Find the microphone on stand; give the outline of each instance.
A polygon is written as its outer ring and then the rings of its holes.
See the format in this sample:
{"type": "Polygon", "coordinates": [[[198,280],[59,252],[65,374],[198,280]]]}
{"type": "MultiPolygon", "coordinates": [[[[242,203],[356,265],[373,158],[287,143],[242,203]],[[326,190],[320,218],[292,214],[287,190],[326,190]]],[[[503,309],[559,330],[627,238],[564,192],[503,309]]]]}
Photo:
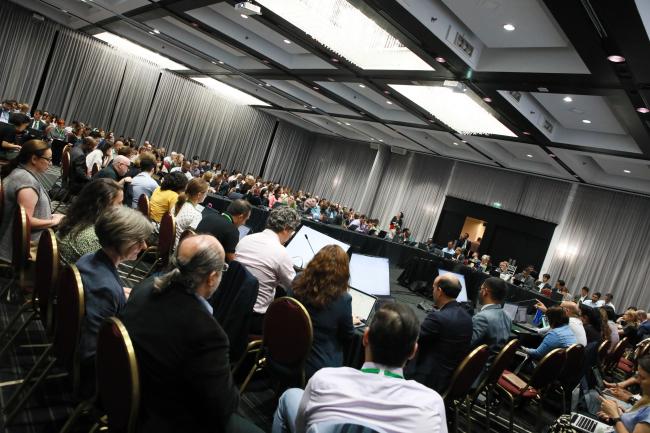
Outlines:
{"type": "Polygon", "coordinates": [[[305,232],[305,235],[304,235],[310,248],[311,249],[313,254],[315,255],[316,254],[310,242],[307,234],[305,232]]]}

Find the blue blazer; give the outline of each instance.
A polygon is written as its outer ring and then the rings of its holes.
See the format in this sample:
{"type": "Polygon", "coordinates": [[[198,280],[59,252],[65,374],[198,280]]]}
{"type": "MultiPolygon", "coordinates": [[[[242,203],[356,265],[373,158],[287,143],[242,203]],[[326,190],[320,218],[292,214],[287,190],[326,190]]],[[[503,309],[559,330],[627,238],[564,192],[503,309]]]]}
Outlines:
{"type": "Polygon", "coordinates": [[[473,329],[471,345],[473,348],[482,344],[487,344],[492,354],[497,354],[510,338],[512,321],[505,313],[500,304],[492,304],[487,306],[481,311],[474,315],[472,319],[473,323],[473,329]]]}

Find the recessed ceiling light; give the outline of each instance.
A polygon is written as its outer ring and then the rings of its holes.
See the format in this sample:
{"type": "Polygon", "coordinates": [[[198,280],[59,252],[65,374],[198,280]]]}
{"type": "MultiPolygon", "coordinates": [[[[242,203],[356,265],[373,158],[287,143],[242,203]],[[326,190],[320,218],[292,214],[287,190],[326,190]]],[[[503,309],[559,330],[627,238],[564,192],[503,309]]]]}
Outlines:
{"type": "Polygon", "coordinates": [[[592,122],[592,121],[588,119],[584,119],[583,118],[582,123],[587,124],[591,124],[592,122]]]}
{"type": "Polygon", "coordinates": [[[514,31],[516,27],[512,24],[510,23],[506,23],[508,24],[503,25],[504,30],[509,31],[514,31]]]}
{"type": "Polygon", "coordinates": [[[372,141],[376,140],[374,138],[370,138],[371,142],[372,141]]]}
{"type": "Polygon", "coordinates": [[[313,86],[312,89],[315,90],[319,90],[319,87],[315,86],[313,86]]]}
{"type": "Polygon", "coordinates": [[[221,64],[224,64],[224,61],[220,61],[217,63],[221,64]]]}
{"type": "Polygon", "coordinates": [[[338,121],[336,123],[339,125],[343,124],[342,123],[338,121]]]}
{"type": "Polygon", "coordinates": [[[624,171],[623,169],[624,173],[630,174],[632,172],[630,170],[624,169],[624,171]]]}
{"type": "Polygon", "coordinates": [[[66,13],[68,13],[68,11],[63,9],[61,9],[61,12],[66,13]]]}
{"type": "Polygon", "coordinates": [[[346,127],[347,126],[350,126],[351,124],[347,122],[345,122],[346,127]]]}
{"type": "Polygon", "coordinates": [[[390,93],[390,91],[386,90],[384,90],[383,93],[387,95],[391,94],[390,93]]]}
{"type": "Polygon", "coordinates": [[[544,92],[545,93],[549,92],[549,89],[546,87],[538,87],[538,91],[540,92],[544,92]]]}
{"type": "Polygon", "coordinates": [[[394,104],[390,101],[388,100],[387,100],[386,103],[390,105],[394,104]]]}
{"type": "Polygon", "coordinates": [[[445,63],[446,61],[446,59],[442,57],[435,57],[435,60],[440,63],[445,63]]]}
{"type": "Polygon", "coordinates": [[[640,113],[645,114],[650,112],[650,109],[649,109],[645,107],[640,107],[635,110],[640,113]]]}
{"type": "Polygon", "coordinates": [[[529,158],[533,158],[533,156],[534,155],[530,154],[525,155],[529,158]]]}
{"type": "Polygon", "coordinates": [[[383,139],[379,139],[379,142],[383,142],[383,139]]]}
{"type": "Polygon", "coordinates": [[[554,154],[549,154],[550,157],[555,158],[556,158],[556,155],[554,154]]]}
{"type": "Polygon", "coordinates": [[[573,101],[573,99],[569,96],[565,96],[563,99],[564,102],[569,103],[573,101]]]}
{"type": "Polygon", "coordinates": [[[362,111],[358,113],[363,116],[364,114],[365,116],[365,112],[362,111]]]}
{"type": "Polygon", "coordinates": [[[317,107],[315,106],[311,106],[312,109],[317,109],[317,107]]]}
{"type": "Polygon", "coordinates": [[[217,62],[213,61],[210,62],[213,64],[217,64],[217,62]]]}
{"type": "Polygon", "coordinates": [[[264,85],[267,87],[271,87],[271,84],[267,83],[264,85]]]}
{"type": "Polygon", "coordinates": [[[492,101],[493,100],[489,97],[484,97],[483,100],[484,101],[487,103],[491,103],[492,101]]]}
{"type": "Polygon", "coordinates": [[[147,32],[151,35],[154,35],[154,32],[152,31],[147,32]]]}
{"type": "Polygon", "coordinates": [[[285,39],[282,41],[286,44],[291,44],[291,41],[287,39],[285,39]]]}
{"type": "Polygon", "coordinates": [[[159,30],[154,28],[153,31],[155,34],[160,34],[160,31],[159,30]]]}
{"type": "Polygon", "coordinates": [[[361,88],[365,88],[366,86],[363,84],[359,84],[360,89],[361,88]]]}
{"type": "Polygon", "coordinates": [[[244,14],[240,14],[241,18],[246,19],[250,18],[249,17],[249,16],[244,14]]]}
{"type": "Polygon", "coordinates": [[[611,62],[616,63],[622,63],[626,61],[626,60],[623,56],[617,55],[611,55],[606,58],[611,62]]]}
{"type": "Polygon", "coordinates": [[[263,84],[261,83],[256,84],[259,86],[263,86],[263,84]]]}
{"type": "Polygon", "coordinates": [[[467,141],[465,140],[460,140],[464,143],[467,143],[467,141]]]}
{"type": "Polygon", "coordinates": [[[453,142],[453,145],[458,146],[459,144],[457,142],[453,142]]]}
{"type": "Polygon", "coordinates": [[[526,131],[521,132],[525,135],[531,135],[531,133],[527,131],[526,131]]]}
{"type": "Polygon", "coordinates": [[[339,61],[339,59],[335,58],[331,58],[332,62],[338,63],[339,61]]]}
{"type": "Polygon", "coordinates": [[[269,64],[270,63],[269,60],[265,59],[261,61],[265,64],[269,64]]]}

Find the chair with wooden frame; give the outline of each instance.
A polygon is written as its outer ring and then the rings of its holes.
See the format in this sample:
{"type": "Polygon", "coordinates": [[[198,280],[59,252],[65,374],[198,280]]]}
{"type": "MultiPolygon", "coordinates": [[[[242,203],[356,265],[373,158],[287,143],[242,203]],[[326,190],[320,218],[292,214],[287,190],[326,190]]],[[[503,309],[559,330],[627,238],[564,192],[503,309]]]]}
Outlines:
{"type": "Polygon", "coordinates": [[[552,387],[562,371],[565,360],[565,350],[557,348],[551,351],[542,358],[533,372],[528,382],[523,381],[520,377],[507,370],[504,371],[498,380],[496,389],[509,401],[509,431],[513,432],[513,426],[514,410],[515,406],[527,401],[537,401],[538,407],[537,420],[541,420],[541,400],[552,387]]]}
{"type": "Polygon", "coordinates": [[[12,249],[11,272],[11,278],[0,291],[0,299],[11,296],[10,290],[15,289],[13,294],[16,298],[22,295],[21,291],[27,286],[27,279],[28,267],[30,259],[31,235],[31,227],[29,218],[23,206],[17,203],[13,214],[12,237],[12,249]]]}
{"type": "Polygon", "coordinates": [[[570,402],[573,389],[577,386],[584,375],[584,369],[586,361],[585,352],[585,347],[579,344],[574,344],[565,349],[565,362],[558,380],[559,384],[559,388],[562,394],[562,406],[564,413],[568,413],[570,410],[570,402]]]}
{"type": "MultiPolygon", "coordinates": [[[[244,393],[251,379],[256,372],[266,368],[272,371],[281,370],[280,376],[290,374],[297,377],[296,386],[304,387],[305,381],[304,363],[311,349],[313,338],[313,329],[310,315],[302,304],[294,298],[286,297],[281,297],[272,302],[265,315],[262,339],[249,343],[247,352],[255,355],[254,363],[252,367],[240,388],[240,393],[244,393]]],[[[241,364],[241,359],[232,371],[234,375],[241,364]]],[[[277,393],[283,389],[276,389],[277,393]]]]}
{"type": "Polygon", "coordinates": [[[158,244],[147,248],[133,264],[123,265],[129,270],[125,277],[128,281],[137,283],[148,277],[155,270],[163,268],[167,266],[175,244],[176,227],[174,218],[171,214],[167,213],[162,216],[159,232],[158,244]],[[138,268],[145,256],[155,253],[155,258],[153,264],[144,271],[138,268]]]}
{"type": "Polygon", "coordinates": [[[617,366],[620,359],[623,355],[628,345],[628,337],[623,337],[614,348],[607,356],[602,364],[602,370],[604,374],[612,374],[614,370],[617,366]]]}
{"type": "Polygon", "coordinates": [[[23,304],[9,322],[6,327],[0,335],[0,343],[8,335],[8,340],[5,345],[0,348],[0,359],[7,349],[12,347],[15,340],[33,320],[40,320],[47,334],[50,330],[49,321],[51,317],[50,311],[51,305],[51,295],[58,277],[59,267],[59,257],[56,237],[52,229],[47,229],[41,233],[34,267],[39,271],[34,273],[34,282],[31,301],[23,304]],[[22,316],[24,323],[11,335],[11,330],[22,316]]]}
{"type": "Polygon", "coordinates": [[[91,177],[93,177],[99,172],[101,168],[99,164],[95,163],[96,164],[93,164],[91,171],[91,177]]]}
{"type": "Polygon", "coordinates": [[[147,219],[150,219],[149,213],[150,213],[149,197],[145,194],[141,194],[139,198],[138,197],[137,208],[147,219]]]}
{"type": "Polygon", "coordinates": [[[448,385],[446,390],[442,393],[446,408],[454,410],[454,416],[453,431],[458,432],[458,419],[460,406],[465,402],[467,409],[466,423],[468,433],[471,429],[471,424],[469,402],[472,384],[478,379],[489,357],[490,352],[487,345],[485,344],[475,348],[467,355],[455,370],[448,385]]]}
{"type": "Polygon", "coordinates": [[[5,425],[9,425],[46,378],[54,366],[58,364],[72,377],[73,391],[77,393],[79,385],[79,366],[78,346],[83,318],[85,314],[84,292],[80,274],[75,265],[69,265],[62,269],[57,287],[57,302],[55,310],[56,322],[52,343],[40,356],[3,408],[5,415],[5,425]]]}
{"type": "Polygon", "coordinates": [[[70,431],[81,414],[93,408],[99,413],[108,415],[98,419],[91,432],[106,426],[111,432],[128,433],[133,433],[136,429],[140,398],[140,390],[139,371],[135,351],[127,330],[120,320],[115,317],[109,317],[103,323],[98,333],[96,359],[96,375],[97,389],[94,397],[79,404],[63,426],[59,433],[66,433],[70,431]]]}

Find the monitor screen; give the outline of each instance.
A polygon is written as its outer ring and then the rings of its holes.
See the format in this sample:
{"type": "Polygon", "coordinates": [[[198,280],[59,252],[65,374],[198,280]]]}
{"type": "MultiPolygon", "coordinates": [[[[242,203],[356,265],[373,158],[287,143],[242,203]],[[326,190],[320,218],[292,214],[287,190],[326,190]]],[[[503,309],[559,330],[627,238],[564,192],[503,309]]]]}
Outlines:
{"type": "Polygon", "coordinates": [[[373,296],[363,292],[350,287],[349,292],[352,298],[352,312],[353,316],[356,316],[363,320],[368,320],[372,312],[376,302],[376,298],[373,296]]]}
{"type": "Polygon", "coordinates": [[[243,225],[242,225],[238,227],[239,234],[239,238],[240,240],[242,239],[251,232],[251,228],[247,226],[243,225]]]}
{"type": "Polygon", "coordinates": [[[344,243],[304,225],[303,225],[293,237],[286,246],[286,250],[291,258],[294,265],[299,268],[305,268],[309,262],[317,252],[325,246],[333,244],[340,246],[343,250],[347,252],[351,245],[344,243]]]}
{"type": "Polygon", "coordinates": [[[503,310],[506,315],[512,320],[510,321],[515,321],[515,319],[518,309],[518,305],[514,304],[506,303],[503,306],[503,310]]]}
{"type": "Polygon", "coordinates": [[[388,258],[370,256],[352,253],[350,261],[350,286],[369,294],[381,296],[390,296],[390,291],[389,263],[388,258]]]}
{"type": "Polygon", "coordinates": [[[457,298],[457,302],[468,302],[468,299],[465,279],[463,275],[456,273],[440,269],[438,271],[438,275],[440,276],[448,274],[450,274],[456,277],[460,281],[461,285],[461,291],[458,297],[457,298]]]}

